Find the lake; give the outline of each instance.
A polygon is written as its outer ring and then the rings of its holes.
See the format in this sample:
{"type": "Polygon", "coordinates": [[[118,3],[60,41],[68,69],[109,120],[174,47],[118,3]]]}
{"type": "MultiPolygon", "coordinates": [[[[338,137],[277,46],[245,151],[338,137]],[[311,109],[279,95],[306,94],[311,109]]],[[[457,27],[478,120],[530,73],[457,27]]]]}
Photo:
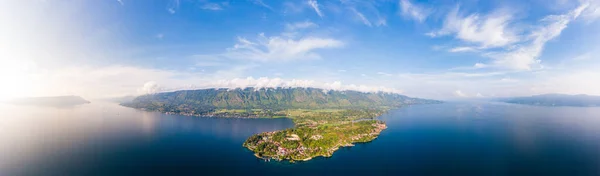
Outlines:
{"type": "Polygon", "coordinates": [[[112,103],[94,101],[90,104],[73,107],[36,107],[0,105],[0,175],[227,175],[261,175],[274,174],[297,175],[509,175],[600,175],[600,108],[556,107],[542,107],[484,102],[462,102],[412,106],[390,111],[378,118],[387,122],[388,128],[374,141],[338,150],[331,158],[317,158],[306,162],[292,163],[271,161],[267,162],[256,158],[252,152],[241,146],[246,138],[256,133],[290,128],[294,124],[288,119],[249,119],[193,117],[139,111],[112,103]]]}

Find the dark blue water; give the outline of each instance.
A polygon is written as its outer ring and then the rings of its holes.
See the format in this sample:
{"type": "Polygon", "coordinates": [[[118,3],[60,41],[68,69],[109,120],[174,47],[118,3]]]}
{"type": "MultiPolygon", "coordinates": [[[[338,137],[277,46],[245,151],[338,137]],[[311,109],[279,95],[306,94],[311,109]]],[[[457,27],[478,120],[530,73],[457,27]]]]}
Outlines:
{"type": "Polygon", "coordinates": [[[330,158],[319,158],[299,163],[265,162],[254,157],[252,153],[241,146],[245,139],[255,133],[293,127],[290,119],[250,119],[189,117],[138,111],[113,104],[94,102],[87,105],[70,108],[59,108],[0,106],[0,175],[226,175],[272,175],[276,174],[295,175],[405,175],[600,175],[600,108],[544,107],[476,102],[413,106],[391,111],[379,118],[387,122],[388,128],[374,141],[339,150],[330,158]]]}

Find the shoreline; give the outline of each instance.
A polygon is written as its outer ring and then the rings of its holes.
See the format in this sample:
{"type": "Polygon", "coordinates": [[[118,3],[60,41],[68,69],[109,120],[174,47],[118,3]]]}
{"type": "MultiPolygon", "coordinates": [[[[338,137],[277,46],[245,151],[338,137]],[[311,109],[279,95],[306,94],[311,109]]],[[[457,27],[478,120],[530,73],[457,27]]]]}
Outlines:
{"type": "Polygon", "coordinates": [[[307,114],[289,114],[288,110],[282,110],[287,116],[280,115],[274,116],[263,116],[233,113],[208,114],[204,115],[202,114],[163,112],[156,110],[150,110],[143,108],[136,108],[120,105],[142,111],[151,112],[156,112],[168,115],[175,115],[190,116],[208,118],[228,118],[251,119],[265,119],[286,118],[291,119],[294,123],[294,127],[276,131],[266,132],[256,134],[250,137],[241,145],[253,152],[255,157],[267,161],[273,160],[294,162],[303,161],[308,161],[318,157],[332,157],[334,152],[338,151],[341,147],[352,147],[356,144],[370,142],[378,138],[380,133],[388,127],[383,121],[377,120],[377,117],[385,114],[387,110],[375,110],[374,113],[372,109],[360,110],[326,111],[316,110],[294,109],[290,111],[310,112],[307,114]],[[281,141],[269,141],[269,143],[275,142],[275,148],[268,149],[271,151],[276,150],[275,153],[268,153],[261,152],[265,146],[259,148],[260,142],[252,144],[248,141],[255,136],[261,136],[269,138],[276,133],[285,133],[286,130],[311,129],[317,134],[312,136],[304,136],[301,140],[297,134],[292,134],[281,141]],[[334,146],[320,147],[315,148],[314,141],[320,140],[327,132],[331,133],[332,127],[343,131],[334,130],[334,133],[349,133],[347,134],[337,134],[342,136],[332,138],[338,142],[334,146]],[[289,142],[297,142],[296,147],[282,146],[283,143],[289,142]],[[307,140],[313,140],[313,144],[302,144],[307,140]],[[322,116],[324,112],[327,116],[322,116]],[[301,158],[296,156],[305,156],[301,158]],[[325,128],[324,132],[321,128],[325,128]]]}
{"type": "MultiPolygon", "coordinates": [[[[322,157],[329,158],[327,157],[332,157],[334,153],[344,146],[349,148],[354,146],[357,144],[363,144],[371,142],[377,139],[383,130],[387,129],[387,125],[380,121],[374,120],[376,123],[373,124],[374,130],[367,134],[359,134],[360,137],[356,139],[351,139],[354,140],[349,142],[343,143],[339,143],[334,146],[325,149],[327,152],[323,154],[318,154],[314,155],[308,154],[306,158],[296,159],[298,158],[290,157],[285,151],[295,149],[282,149],[278,149],[284,151],[284,153],[279,153],[272,155],[268,155],[260,156],[260,154],[256,147],[262,143],[280,143],[277,141],[259,141],[257,145],[252,145],[247,142],[242,146],[253,152],[256,157],[266,161],[270,161],[271,159],[279,161],[288,161],[292,163],[300,161],[308,161],[315,158],[322,157]]],[[[276,133],[280,133],[286,130],[267,132],[256,135],[264,135],[261,139],[270,138],[276,133]]],[[[310,148],[305,149],[309,151],[316,149],[308,147],[310,148]]],[[[302,144],[300,148],[305,148],[302,144]]]]}

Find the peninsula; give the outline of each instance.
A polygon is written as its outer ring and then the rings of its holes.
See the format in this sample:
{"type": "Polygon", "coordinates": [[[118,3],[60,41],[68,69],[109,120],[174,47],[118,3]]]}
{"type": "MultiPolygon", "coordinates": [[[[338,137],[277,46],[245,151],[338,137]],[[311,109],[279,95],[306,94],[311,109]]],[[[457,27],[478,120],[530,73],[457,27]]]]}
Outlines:
{"type": "Polygon", "coordinates": [[[141,96],[120,105],[145,110],[162,112],[168,114],[176,114],[192,116],[234,117],[245,118],[278,118],[285,117],[293,120],[295,127],[283,130],[256,134],[248,138],[242,145],[255,153],[257,157],[267,160],[284,160],[295,161],[308,160],[320,156],[328,157],[341,147],[352,146],[356,143],[370,142],[378,137],[381,131],[387,128],[386,123],[375,119],[390,109],[409,105],[439,103],[439,101],[413,98],[393,93],[368,93],[353,91],[330,91],[314,88],[267,88],[259,89],[248,88],[244,89],[213,89],[187,90],[146,95],[141,96]]]}
{"type": "Polygon", "coordinates": [[[369,142],[377,138],[380,132],[387,128],[384,122],[374,119],[385,111],[382,110],[291,110],[286,111],[293,120],[297,127],[278,131],[270,132],[266,132],[254,135],[247,139],[243,146],[253,151],[257,157],[265,159],[287,160],[294,161],[302,160],[306,161],[318,156],[330,157],[338,148],[346,146],[353,146],[353,143],[369,142]]]}

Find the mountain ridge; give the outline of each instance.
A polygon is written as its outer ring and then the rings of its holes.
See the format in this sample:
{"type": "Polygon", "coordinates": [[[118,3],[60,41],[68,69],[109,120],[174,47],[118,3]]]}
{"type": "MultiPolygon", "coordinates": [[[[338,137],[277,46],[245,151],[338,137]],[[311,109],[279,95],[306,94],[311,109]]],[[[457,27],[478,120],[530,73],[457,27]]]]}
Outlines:
{"type": "Polygon", "coordinates": [[[274,110],[291,109],[324,109],[328,108],[337,109],[370,108],[377,108],[386,107],[391,108],[414,104],[440,103],[440,101],[414,98],[394,93],[381,92],[375,93],[368,93],[349,90],[341,91],[318,89],[320,88],[272,88],[260,89],[246,88],[244,89],[239,88],[235,89],[210,89],[182,90],[178,91],[144,95],[136,97],[133,101],[120,104],[129,107],[162,112],[187,113],[202,115],[213,111],[217,109],[270,109],[274,110]]]}
{"type": "Polygon", "coordinates": [[[600,96],[581,94],[574,95],[553,93],[551,94],[543,94],[523,97],[519,97],[505,98],[498,100],[506,103],[521,104],[534,105],[541,106],[563,106],[586,107],[595,107],[600,106],[600,96]]]}

